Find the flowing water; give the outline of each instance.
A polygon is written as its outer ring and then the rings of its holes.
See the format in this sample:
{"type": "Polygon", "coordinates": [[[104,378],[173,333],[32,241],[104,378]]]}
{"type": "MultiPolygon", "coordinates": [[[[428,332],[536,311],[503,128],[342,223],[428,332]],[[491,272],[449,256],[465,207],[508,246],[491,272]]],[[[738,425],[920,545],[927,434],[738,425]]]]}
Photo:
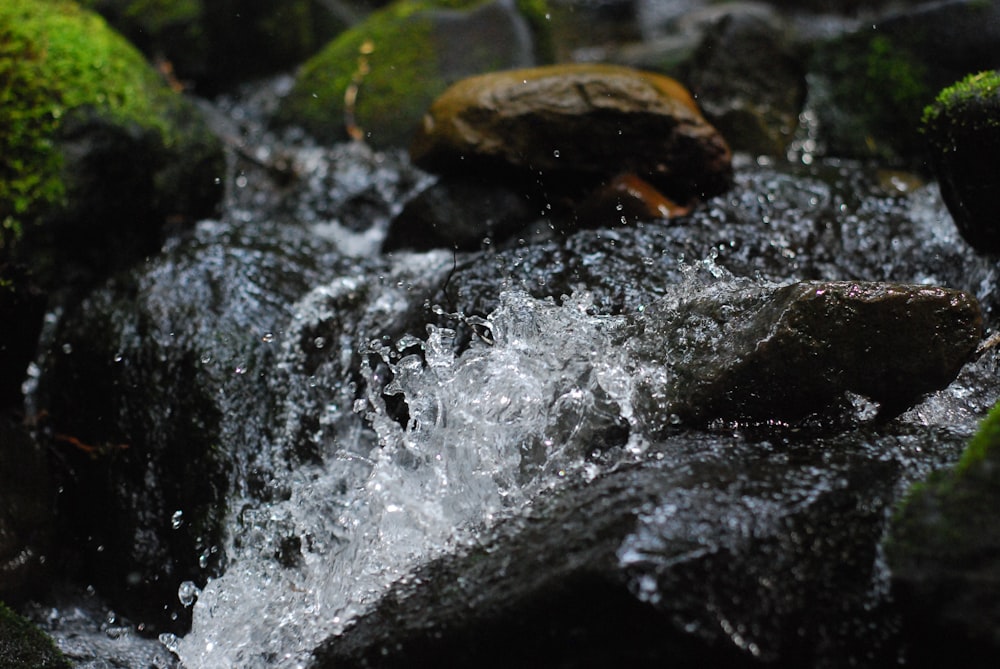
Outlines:
{"type": "MultiPolygon", "coordinates": [[[[254,443],[253,459],[273,494],[262,495],[240,474],[231,494],[224,545],[214,547],[226,556],[224,573],[203,586],[185,581],[177,591],[181,605],[194,607],[192,631],[159,639],[190,669],[308,666],[314,649],[376,603],[391,585],[437,555],[476,544],[492,525],[527,512],[541,493],[593,481],[614,466],[696,449],[722,459],[752,448],[738,426],[717,426],[718,432],[676,426],[668,437],[647,435],[633,408],[636,379],[671,373],[669,368],[643,369],[625,346],[629,322],[654,300],[678,300],[803,278],[893,280],[942,284],[971,290],[992,316],[994,270],[968,251],[954,233],[933,184],[902,192],[864,166],[845,163],[779,165],[741,158],[734,191],[707,204],[686,223],[600,230],[458,258],[444,251],[379,258],[376,251],[392,213],[430,181],[397,154],[379,154],[355,144],[324,148],[262,134],[250,113],[223,101],[218,112],[263,163],[282,153],[299,177],[281,191],[248,161],[236,160],[226,212],[220,221],[201,223],[194,242],[209,247],[230,243],[240,231],[275,220],[295,221],[280,235],[306,229],[316,245],[338,259],[318,266],[310,286],[263,337],[275,352],[266,387],[278,398],[278,422],[254,443]],[[457,290],[482,309],[457,310],[447,290],[457,290]],[[390,325],[424,321],[423,329],[390,325]],[[309,452],[288,465],[287,453],[309,452]]],[[[958,381],[898,418],[894,428],[871,437],[872,405],[854,397],[846,418],[816,442],[826,449],[853,439],[901,466],[896,489],[953,459],[995,395],[988,380],[995,373],[996,357],[989,352],[965,370],[958,381]]],[[[677,495],[643,511],[639,526],[618,551],[624,569],[653,558],[667,563],[678,556],[655,556],[660,536],[690,535],[693,546],[711,543],[697,517],[681,523],[676,513],[704,493],[679,487],[677,495]]],[[[728,511],[731,528],[763,522],[782,505],[793,506],[835,487],[845,471],[833,459],[826,470],[805,467],[788,482],[790,493],[783,499],[748,499],[742,512],[728,511]]],[[[659,586],[637,575],[636,596],[656,602],[659,586]]],[[[874,600],[884,595],[884,570],[871,586],[874,600]]],[[[733,630],[734,643],[753,652],[752,642],[733,630]]],[[[692,331],[676,334],[679,340],[718,335],[692,331]]],[[[766,460],[785,457],[768,445],[766,460]]],[[[689,466],[677,455],[675,475],[689,466]]],[[[775,426],[775,444],[788,426],[775,426]]]]}

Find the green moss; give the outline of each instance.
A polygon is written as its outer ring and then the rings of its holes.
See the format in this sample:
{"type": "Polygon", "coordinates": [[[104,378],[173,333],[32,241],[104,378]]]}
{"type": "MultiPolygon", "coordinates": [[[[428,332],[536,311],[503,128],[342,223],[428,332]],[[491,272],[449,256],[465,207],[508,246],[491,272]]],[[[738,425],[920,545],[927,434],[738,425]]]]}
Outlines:
{"type": "Polygon", "coordinates": [[[173,139],[164,112],[172,103],[169,92],[139,52],[96,15],[67,0],[6,0],[0,4],[0,216],[0,253],[14,244],[39,211],[60,204],[65,192],[58,173],[62,160],[55,142],[59,128],[68,116],[81,108],[92,108],[114,120],[158,131],[168,145],[173,139]]]}
{"type": "Polygon", "coordinates": [[[976,464],[984,460],[992,451],[995,456],[1000,456],[1000,403],[994,406],[981,423],[979,428],[967,447],[955,469],[955,475],[960,476],[976,464]]]}
{"type": "Polygon", "coordinates": [[[378,103],[385,100],[416,101],[412,104],[423,104],[418,88],[439,88],[432,63],[423,57],[430,39],[430,21],[413,18],[415,14],[429,5],[425,2],[407,2],[403,1],[373,14],[366,21],[344,33],[303,66],[297,77],[295,89],[282,106],[281,117],[299,123],[318,136],[326,138],[342,136],[344,114],[344,96],[357,72],[363,44],[370,42],[375,50],[367,57],[371,70],[363,79],[363,88],[358,97],[355,112],[362,125],[379,127],[394,114],[401,115],[413,111],[378,103]]]}
{"type": "Polygon", "coordinates": [[[124,15],[133,20],[140,21],[153,30],[161,30],[171,25],[179,24],[196,21],[200,18],[202,11],[202,2],[198,0],[134,0],[126,4],[124,15]]]}
{"type": "MultiPolygon", "coordinates": [[[[475,8],[487,0],[400,0],[371,15],[362,23],[344,32],[300,69],[294,90],[283,103],[278,115],[279,122],[299,124],[321,139],[339,139],[344,137],[344,104],[345,92],[358,75],[362,46],[370,42],[374,50],[365,57],[370,69],[361,80],[355,108],[355,119],[364,130],[381,130],[372,140],[378,145],[403,144],[408,140],[409,120],[419,119],[432,101],[452,82],[443,80],[439,74],[437,61],[427,55],[433,52],[434,28],[430,10],[439,9],[461,10],[475,8]]],[[[540,36],[548,35],[545,0],[519,0],[518,7],[532,27],[541,50],[551,50],[540,36]]]]}
{"type": "Polygon", "coordinates": [[[68,669],[70,663],[55,646],[50,638],[28,621],[15,613],[0,602],[0,665],[6,669],[68,669]]]}
{"type": "Polygon", "coordinates": [[[960,81],[942,90],[933,103],[925,107],[922,118],[922,128],[924,132],[943,121],[960,122],[965,118],[968,122],[981,123],[989,127],[1000,127],[1000,115],[994,114],[983,115],[978,111],[984,103],[993,108],[997,108],[997,101],[1000,96],[1000,71],[986,71],[968,75],[960,81]]]}

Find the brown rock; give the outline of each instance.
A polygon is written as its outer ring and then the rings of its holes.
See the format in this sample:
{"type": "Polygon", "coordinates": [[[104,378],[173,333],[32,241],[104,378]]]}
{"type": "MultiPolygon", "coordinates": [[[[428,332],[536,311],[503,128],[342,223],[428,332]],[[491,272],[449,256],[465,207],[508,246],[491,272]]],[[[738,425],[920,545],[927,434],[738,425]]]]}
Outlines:
{"type": "Polygon", "coordinates": [[[467,173],[471,169],[511,168],[559,178],[600,180],[624,172],[634,173],[675,198],[706,197],[725,191],[731,182],[731,153],[723,137],[702,117],[689,93],[673,79],[624,67],[605,65],[561,65],[486,74],[462,80],[448,89],[433,103],[412,145],[411,154],[415,163],[431,171],[467,173]]]}
{"type": "Polygon", "coordinates": [[[626,225],[641,221],[670,219],[687,215],[692,207],[679,204],[664,195],[647,182],[633,174],[621,174],[596,190],[578,205],[575,212],[578,224],[585,227],[592,227],[626,225]]]}

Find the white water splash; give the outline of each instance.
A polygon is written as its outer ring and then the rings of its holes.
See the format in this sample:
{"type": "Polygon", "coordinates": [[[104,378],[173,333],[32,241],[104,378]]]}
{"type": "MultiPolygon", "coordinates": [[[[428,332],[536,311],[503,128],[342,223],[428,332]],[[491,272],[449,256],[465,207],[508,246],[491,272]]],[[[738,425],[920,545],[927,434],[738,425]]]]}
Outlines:
{"type": "MultiPolygon", "coordinates": [[[[306,666],[311,650],[376,600],[385,589],[416,566],[459,542],[475,542],[477,529],[515,511],[537,491],[573,477],[592,476],[584,450],[594,447],[595,435],[630,416],[631,381],[615,341],[625,319],[592,314],[588,295],[569,298],[561,305],[514,291],[502,294],[500,307],[486,319],[471,319],[483,336],[460,355],[454,354],[454,331],[431,327],[426,341],[402,340],[399,348],[422,345],[424,356],[408,355],[390,364],[395,377],[384,392],[404,395],[410,413],[405,429],[389,417],[379,387],[357,404],[377,433],[341,426],[335,439],[346,443],[322,464],[287,472],[287,498],[267,504],[248,504],[236,514],[227,572],[204,588],[195,604],[193,630],[182,639],[167,636],[163,640],[189,668],[306,666]]],[[[371,350],[387,362],[395,357],[380,343],[371,350]]]]}

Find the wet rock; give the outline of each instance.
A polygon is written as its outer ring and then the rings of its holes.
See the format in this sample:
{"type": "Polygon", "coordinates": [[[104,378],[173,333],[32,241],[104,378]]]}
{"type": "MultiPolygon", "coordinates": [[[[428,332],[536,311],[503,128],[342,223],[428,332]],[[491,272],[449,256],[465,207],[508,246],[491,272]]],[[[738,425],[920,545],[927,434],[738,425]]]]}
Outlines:
{"type": "Polygon", "coordinates": [[[778,14],[766,6],[752,3],[736,3],[719,8],[706,18],[707,25],[698,47],[684,68],[685,74],[682,78],[695,96],[702,111],[727,140],[733,149],[758,154],[784,156],[798,124],[798,118],[806,96],[805,68],[790,39],[791,28],[778,14]]]}
{"type": "Polygon", "coordinates": [[[877,601],[878,551],[886,507],[900,478],[906,476],[906,455],[838,444],[836,439],[749,443],[702,436],[654,445],[642,463],[608,468],[599,476],[538,498],[527,513],[480,535],[475,547],[452,552],[419,569],[389,590],[371,611],[317,649],[314,667],[402,667],[428,663],[443,667],[555,666],[577,668],[622,665],[645,667],[779,667],[892,666],[896,660],[890,613],[877,601]]]}
{"type": "Polygon", "coordinates": [[[283,2],[215,0],[194,0],[152,3],[139,0],[83,0],[81,4],[100,13],[179,85],[193,83],[203,92],[293,66],[310,56],[343,29],[362,18],[366,10],[361,2],[324,2],[320,0],[292,0],[283,2]]]}
{"type": "Polygon", "coordinates": [[[0,602],[0,664],[7,669],[69,669],[70,663],[60,652],[49,637],[33,625],[0,602]]]}
{"type": "Polygon", "coordinates": [[[633,174],[621,174],[600,187],[575,208],[573,215],[580,227],[600,227],[632,224],[641,221],[667,220],[687,215],[691,211],[691,207],[674,202],[645,181],[633,174]]]}
{"type": "Polygon", "coordinates": [[[399,249],[428,250],[434,248],[449,248],[461,250],[475,250],[481,248],[486,240],[503,239],[523,228],[539,216],[541,207],[526,191],[508,184],[487,182],[480,178],[455,176],[443,178],[406,204],[401,212],[393,219],[382,247],[383,253],[399,249]]]}
{"type": "Polygon", "coordinates": [[[8,37],[0,48],[0,67],[11,91],[0,113],[0,124],[15,131],[3,134],[0,156],[0,263],[9,257],[31,267],[38,283],[47,290],[70,285],[80,288],[155,251],[162,241],[166,224],[177,225],[212,213],[220,198],[224,162],[220,143],[208,130],[194,106],[170,90],[140,54],[98,16],[71,2],[36,3],[29,0],[13,0],[0,6],[0,28],[8,37]]]}
{"type": "Polygon", "coordinates": [[[542,5],[526,0],[464,0],[457,2],[442,0],[399,0],[336,38],[300,68],[293,89],[283,101],[275,119],[282,125],[299,125],[321,140],[338,140],[353,136],[379,147],[408,145],[428,105],[449,85],[461,78],[487,71],[535,65],[548,59],[547,32],[542,5]]]}
{"type": "Polygon", "coordinates": [[[1000,130],[1000,70],[971,75],[942,91],[933,104],[925,110],[922,129],[928,141],[932,162],[944,200],[963,238],[977,250],[989,253],[1000,253],[1000,199],[996,196],[1000,183],[1000,130]]]}
{"type": "Polygon", "coordinates": [[[634,173],[671,196],[684,200],[694,197],[704,198],[725,191],[731,183],[730,151],[723,138],[701,115],[687,91],[673,79],[622,67],[602,65],[562,65],[489,74],[468,78],[452,86],[435,101],[410,149],[415,163],[432,171],[447,173],[522,171],[538,174],[542,181],[594,182],[624,172],[634,173]]]}
{"type": "Polygon", "coordinates": [[[694,295],[652,303],[637,320],[637,331],[630,344],[639,360],[657,363],[652,367],[640,367],[642,378],[636,400],[645,423],[656,432],[682,420],[698,422],[714,419],[798,419],[823,409],[849,391],[877,401],[888,415],[911,406],[921,395],[942,388],[952,381],[975,350],[982,333],[980,306],[972,296],[950,289],[877,283],[837,282],[801,282],[777,289],[724,282],[694,295]]]}
{"type": "Polygon", "coordinates": [[[21,386],[29,364],[36,352],[37,342],[42,325],[42,318],[46,302],[45,293],[32,281],[28,267],[6,265],[0,261],[0,322],[17,326],[7,326],[0,330],[0,411],[8,407],[19,407],[22,400],[21,386]]]}
{"type": "Polygon", "coordinates": [[[176,242],[168,252],[105,285],[70,310],[44,335],[39,377],[28,401],[34,413],[45,413],[41,432],[59,460],[58,530],[68,577],[83,578],[114,602],[114,608],[144,623],[148,631],[184,629],[189,613],[177,600],[178,585],[187,580],[201,585],[225,566],[221,527],[229,515],[228,500],[236,487],[258,496],[281,494],[269,488],[269,472],[279,464],[270,461],[267,447],[280,405],[280,393],[270,386],[283,331],[290,316],[291,305],[327,272],[344,273],[343,258],[330,243],[295,225],[265,225],[242,231],[222,222],[205,221],[195,229],[192,238],[176,242]]]}
{"type": "Polygon", "coordinates": [[[50,553],[54,526],[52,488],[49,471],[44,452],[29,436],[26,431],[9,417],[0,415],[0,601],[12,603],[40,594],[47,586],[46,578],[52,561],[50,553]]]}
{"type": "Polygon", "coordinates": [[[993,408],[956,466],[934,474],[926,481],[913,486],[894,517],[886,548],[889,565],[892,571],[892,591],[903,617],[905,642],[911,647],[912,667],[934,667],[952,663],[970,667],[992,667],[1000,650],[1000,525],[994,512],[1000,501],[1000,410],[993,408]]]}

